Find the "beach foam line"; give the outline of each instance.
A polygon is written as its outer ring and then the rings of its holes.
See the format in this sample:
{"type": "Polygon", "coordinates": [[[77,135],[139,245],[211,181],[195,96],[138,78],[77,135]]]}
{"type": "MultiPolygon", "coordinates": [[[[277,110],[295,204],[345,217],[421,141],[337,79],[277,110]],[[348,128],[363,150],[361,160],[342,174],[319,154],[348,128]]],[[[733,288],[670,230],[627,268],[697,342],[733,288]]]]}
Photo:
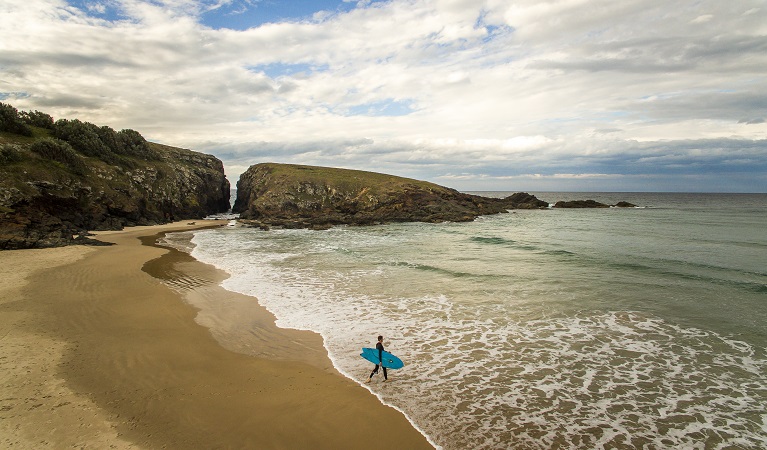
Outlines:
{"type": "MultiPolygon", "coordinates": [[[[273,360],[308,363],[321,370],[312,372],[314,377],[320,374],[341,383],[345,390],[354,385],[354,390],[343,395],[351,395],[361,384],[340,371],[331,359],[323,337],[311,331],[283,328],[276,326],[274,315],[261,305],[257,298],[225,289],[221,284],[229,275],[224,271],[195,258],[193,250],[190,255],[182,251],[195,246],[180,242],[177,235],[172,238],[174,250],[159,259],[151,262],[173,266],[178,276],[178,280],[159,277],[173,288],[181,291],[185,301],[199,310],[195,321],[208,328],[211,334],[223,347],[246,355],[273,360]],[[213,283],[200,282],[201,279],[215,280],[213,283]],[[187,282],[190,278],[198,281],[194,283],[187,282]]],[[[399,444],[387,438],[386,442],[370,442],[361,440],[355,444],[367,447],[438,448],[430,439],[402,410],[386,403],[377,395],[373,398],[364,393],[364,399],[354,394],[355,401],[364,406],[364,413],[351,414],[355,420],[343,426],[360,428],[354,434],[370,428],[368,436],[383,428],[387,428],[387,437],[394,433],[399,444]],[[375,407],[368,405],[370,401],[375,402],[375,407]]],[[[157,236],[151,241],[145,239],[145,244],[166,248],[168,239],[157,236]]],[[[325,410],[337,402],[333,398],[342,392],[331,393],[325,401],[325,410]]],[[[157,276],[157,272],[145,266],[145,270],[157,276]]],[[[181,242],[189,236],[193,233],[184,233],[181,242]]],[[[338,408],[349,408],[349,406],[338,404],[338,408]]]]}
{"type": "MultiPolygon", "coordinates": [[[[274,312],[262,303],[258,296],[246,290],[238,283],[230,283],[235,275],[237,280],[243,281],[243,274],[235,274],[233,268],[222,264],[220,259],[214,258],[204,258],[200,261],[206,264],[210,264],[228,275],[227,279],[221,282],[220,287],[234,294],[248,297],[275,320],[274,324],[279,330],[292,331],[297,331],[301,333],[310,333],[321,338],[324,358],[330,362],[335,372],[339,374],[373,394],[380,404],[399,412],[407,420],[411,427],[423,436],[431,446],[438,449],[443,448],[435,442],[431,436],[427,433],[401,408],[385,400],[385,398],[345,370],[342,367],[334,357],[332,352],[327,344],[328,338],[323,332],[305,327],[298,326],[294,323],[287,324],[274,314],[274,312]]],[[[175,248],[192,248],[191,256],[199,260],[202,256],[199,247],[193,242],[189,244],[178,241],[184,239],[187,235],[182,236],[175,235],[172,239],[165,239],[165,241],[172,241],[175,248]]],[[[228,348],[233,348],[235,339],[222,338],[221,343],[228,348]]],[[[284,253],[279,255],[272,255],[278,260],[286,259],[293,255],[284,253]]],[[[207,309],[206,305],[194,304],[198,306],[207,309]]]]}
{"type": "MultiPolygon", "coordinates": [[[[369,391],[372,394],[384,405],[392,408],[400,412],[408,421],[412,426],[415,429],[424,436],[429,443],[437,450],[442,450],[442,447],[435,442],[418,424],[414,422],[412,418],[402,409],[395,405],[388,403],[380,394],[376,392],[368,385],[364,383],[360,383],[358,379],[355,378],[350,374],[341,369],[330,354],[330,351],[326,348],[329,357],[333,363],[334,367],[343,375],[369,391]]],[[[323,343],[326,341],[323,337],[323,343]]]]}

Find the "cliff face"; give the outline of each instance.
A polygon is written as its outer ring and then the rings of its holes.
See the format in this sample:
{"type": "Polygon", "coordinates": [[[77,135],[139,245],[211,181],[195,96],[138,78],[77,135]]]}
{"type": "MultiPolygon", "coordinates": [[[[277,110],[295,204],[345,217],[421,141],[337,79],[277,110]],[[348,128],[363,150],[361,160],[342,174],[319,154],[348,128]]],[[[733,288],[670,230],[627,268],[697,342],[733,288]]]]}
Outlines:
{"type": "MultiPolygon", "coordinates": [[[[84,236],[88,230],[116,230],[125,226],[158,224],[174,220],[197,218],[228,210],[230,190],[221,161],[212,156],[177,148],[148,143],[147,157],[120,155],[116,163],[70,151],[46,152],[39,137],[23,137],[0,132],[0,249],[39,248],[88,242],[84,236]]],[[[37,134],[47,135],[41,130],[36,130],[37,134]]]]}
{"type": "Polygon", "coordinates": [[[463,193],[431,183],[383,174],[352,170],[296,165],[265,163],[251,166],[240,178],[237,184],[237,197],[233,211],[240,214],[241,219],[249,220],[262,227],[275,226],[309,228],[320,228],[340,224],[362,225],[393,222],[418,221],[422,222],[471,221],[478,216],[505,212],[509,209],[526,208],[544,208],[549,205],[528,194],[521,193],[502,199],[482,197],[463,193]]]}

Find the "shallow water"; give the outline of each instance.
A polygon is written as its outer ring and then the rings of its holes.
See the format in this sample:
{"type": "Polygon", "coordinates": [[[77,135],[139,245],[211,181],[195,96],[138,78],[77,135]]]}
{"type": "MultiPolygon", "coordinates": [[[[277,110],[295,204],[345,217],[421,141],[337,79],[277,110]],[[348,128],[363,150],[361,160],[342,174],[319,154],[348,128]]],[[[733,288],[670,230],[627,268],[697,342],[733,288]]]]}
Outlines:
{"type": "Polygon", "coordinates": [[[312,330],[321,334],[332,361],[341,372],[362,383],[372,367],[358,356],[362,346],[374,346],[376,336],[383,333],[387,350],[404,359],[406,367],[389,373],[393,383],[366,385],[386,403],[401,409],[436,445],[447,448],[766,448],[767,436],[767,195],[693,194],[540,194],[545,201],[591,198],[611,204],[624,199],[643,208],[519,211],[459,224],[399,224],[371,227],[339,227],[325,231],[224,228],[194,232],[192,255],[232,274],[223,287],[253,296],[278,317],[278,326],[312,330]]]}

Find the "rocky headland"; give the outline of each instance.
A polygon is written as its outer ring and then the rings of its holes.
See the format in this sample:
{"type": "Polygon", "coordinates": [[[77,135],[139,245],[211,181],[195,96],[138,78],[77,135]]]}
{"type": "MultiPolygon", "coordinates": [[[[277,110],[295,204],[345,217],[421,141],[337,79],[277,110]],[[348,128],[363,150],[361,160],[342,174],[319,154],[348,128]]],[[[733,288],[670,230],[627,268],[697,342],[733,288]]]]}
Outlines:
{"type": "Polygon", "coordinates": [[[397,222],[468,222],[482,215],[504,213],[511,209],[536,209],[547,208],[549,204],[527,193],[518,193],[505,198],[492,198],[468,194],[428,182],[378,173],[345,169],[285,164],[261,163],[250,167],[239,179],[233,212],[238,213],[243,223],[264,228],[274,227],[321,229],[340,224],[367,225],[397,222]]]}
{"type": "Polygon", "coordinates": [[[118,230],[126,226],[159,224],[175,220],[200,218],[229,210],[230,187],[221,161],[213,156],[192,151],[148,142],[137,132],[130,130],[117,131],[78,120],[53,120],[49,115],[39,112],[20,112],[9,105],[0,103],[0,249],[53,247],[78,243],[97,243],[86,236],[90,230],[118,230]]]}
{"type": "MultiPolygon", "coordinates": [[[[40,248],[77,244],[100,244],[88,237],[89,231],[121,229],[126,226],[151,225],[186,219],[196,219],[229,210],[230,185],[225,176],[222,161],[210,155],[149,142],[134,130],[117,130],[77,120],[56,120],[43,112],[20,112],[8,104],[0,103],[0,249],[40,248]]],[[[241,223],[266,229],[273,227],[325,229],[335,225],[370,225],[397,222],[467,222],[480,216],[504,213],[516,209],[546,209],[551,205],[523,191],[504,198],[473,195],[424,181],[365,171],[301,165],[263,163],[251,166],[239,179],[233,212],[239,213],[241,223]]],[[[605,208],[611,206],[591,200],[556,202],[555,208],[605,208]]],[[[629,203],[621,202],[613,206],[634,207],[629,203]]]]}

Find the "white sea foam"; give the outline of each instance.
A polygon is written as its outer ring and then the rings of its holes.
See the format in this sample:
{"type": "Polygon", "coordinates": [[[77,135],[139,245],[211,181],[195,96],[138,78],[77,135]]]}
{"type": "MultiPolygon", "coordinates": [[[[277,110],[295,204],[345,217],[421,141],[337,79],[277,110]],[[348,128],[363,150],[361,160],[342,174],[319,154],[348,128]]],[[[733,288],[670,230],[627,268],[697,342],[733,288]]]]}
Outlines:
{"type": "MultiPolygon", "coordinates": [[[[407,362],[405,368],[391,374],[394,383],[365,385],[384,402],[401,410],[438,445],[447,448],[608,448],[621,445],[656,448],[723,448],[734,445],[755,448],[767,446],[765,427],[767,404],[767,363],[749,343],[698,328],[678,325],[647,312],[594,309],[552,309],[538,293],[555,288],[542,277],[536,286],[506,286],[508,280],[490,278],[461,270],[460,259],[477,250],[464,247],[458,257],[433,246],[429,257],[422,257],[427,238],[442,243],[457,231],[448,225],[425,233],[447,233],[436,237],[418,234],[420,229],[409,229],[410,237],[389,228],[365,229],[337,229],[319,233],[302,230],[262,232],[245,229],[208,230],[195,233],[193,256],[231,273],[223,287],[255,297],[278,318],[278,326],[315,331],[322,335],[333,364],[348,377],[362,382],[372,368],[358,356],[361,346],[372,346],[376,334],[385,335],[387,348],[407,362]],[[487,295],[473,295],[477,289],[485,289],[487,295]]],[[[526,270],[517,262],[506,270],[526,270]]],[[[493,220],[484,220],[482,226],[494,227],[493,220]]],[[[472,263],[481,268],[482,259],[472,263]]]]}
{"type": "Polygon", "coordinates": [[[194,244],[191,243],[194,233],[190,231],[188,232],[177,232],[164,234],[162,238],[158,242],[159,244],[176,249],[185,253],[191,253],[194,248],[194,244]]]}

